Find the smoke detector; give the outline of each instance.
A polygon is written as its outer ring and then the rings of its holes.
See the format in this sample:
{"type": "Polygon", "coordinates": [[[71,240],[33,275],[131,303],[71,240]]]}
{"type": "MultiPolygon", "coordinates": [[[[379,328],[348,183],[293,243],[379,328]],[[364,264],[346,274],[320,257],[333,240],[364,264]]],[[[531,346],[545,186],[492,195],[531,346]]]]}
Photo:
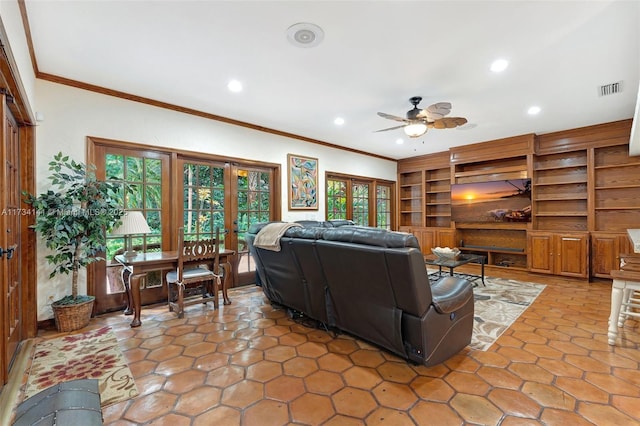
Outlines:
{"type": "Polygon", "coordinates": [[[324,37],[324,31],[318,26],[311,23],[297,23],[287,28],[287,38],[291,44],[297,47],[306,48],[314,47],[320,44],[324,37]]]}

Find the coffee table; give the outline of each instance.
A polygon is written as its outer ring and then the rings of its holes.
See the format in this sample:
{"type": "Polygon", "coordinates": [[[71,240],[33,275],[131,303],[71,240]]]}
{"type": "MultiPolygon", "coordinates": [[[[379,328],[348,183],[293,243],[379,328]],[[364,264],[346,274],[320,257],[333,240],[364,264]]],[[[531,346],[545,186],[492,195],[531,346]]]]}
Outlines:
{"type": "Polygon", "coordinates": [[[449,275],[453,277],[455,268],[469,263],[477,263],[481,265],[481,275],[455,273],[456,275],[461,276],[471,281],[475,284],[477,280],[481,281],[483,286],[486,286],[484,279],[484,266],[487,260],[486,256],[471,254],[461,254],[454,259],[450,259],[439,257],[435,255],[425,255],[424,257],[426,265],[438,266],[438,273],[441,277],[443,267],[449,268],[449,275]]]}

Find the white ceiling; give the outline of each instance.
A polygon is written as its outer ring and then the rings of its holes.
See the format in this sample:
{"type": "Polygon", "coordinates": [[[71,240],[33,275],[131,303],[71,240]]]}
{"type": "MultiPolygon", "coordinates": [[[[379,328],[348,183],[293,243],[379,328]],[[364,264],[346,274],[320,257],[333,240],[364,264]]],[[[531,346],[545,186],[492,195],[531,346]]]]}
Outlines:
{"type": "Polygon", "coordinates": [[[628,118],[633,116],[640,77],[640,1],[176,1],[94,1],[26,0],[26,7],[39,71],[327,142],[397,159],[446,150],[451,147],[533,132],[539,134],[628,118]],[[424,98],[420,106],[448,100],[453,106],[450,116],[465,116],[475,127],[468,129],[431,130],[420,138],[410,139],[400,130],[377,133],[373,131],[399,124],[376,116],[378,111],[402,116],[410,109],[409,98],[418,94],[424,98]],[[286,28],[301,21],[317,24],[324,30],[324,41],[314,48],[298,48],[287,41],[286,28]],[[598,86],[623,80],[623,92],[600,98],[598,86]],[[488,70],[492,60],[505,57],[511,65],[499,75],[488,70]],[[240,94],[227,90],[229,79],[238,79],[245,87],[240,94]],[[528,116],[527,109],[534,104],[543,110],[536,116],[528,116]],[[338,115],[346,121],[341,127],[332,123],[338,115]]]}

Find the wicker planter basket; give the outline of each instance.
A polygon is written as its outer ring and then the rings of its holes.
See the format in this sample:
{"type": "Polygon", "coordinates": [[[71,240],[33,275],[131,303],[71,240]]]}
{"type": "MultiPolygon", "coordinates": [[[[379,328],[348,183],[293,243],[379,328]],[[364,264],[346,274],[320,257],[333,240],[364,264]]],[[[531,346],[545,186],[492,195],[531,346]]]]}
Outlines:
{"type": "Polygon", "coordinates": [[[56,303],[52,304],[56,326],[58,331],[63,332],[78,330],[88,325],[90,321],[94,302],[93,297],[92,299],[82,303],[74,304],[56,305],[56,303]]]}

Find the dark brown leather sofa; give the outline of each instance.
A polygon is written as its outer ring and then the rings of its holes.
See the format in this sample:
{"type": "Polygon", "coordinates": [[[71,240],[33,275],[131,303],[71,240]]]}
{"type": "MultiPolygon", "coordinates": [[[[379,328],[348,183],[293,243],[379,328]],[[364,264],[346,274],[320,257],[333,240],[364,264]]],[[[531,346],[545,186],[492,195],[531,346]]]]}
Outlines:
{"type": "Polygon", "coordinates": [[[417,241],[413,235],[357,226],[345,226],[348,222],[302,222],[303,227],[288,228],[280,240],[280,252],[254,247],[255,237],[266,223],[251,226],[246,236],[250,251],[256,262],[257,278],[269,300],[299,312],[311,318],[380,346],[406,359],[429,366],[443,362],[469,344],[472,335],[474,306],[472,286],[469,281],[455,277],[445,277],[431,285],[427,275],[424,260],[417,241]]]}

